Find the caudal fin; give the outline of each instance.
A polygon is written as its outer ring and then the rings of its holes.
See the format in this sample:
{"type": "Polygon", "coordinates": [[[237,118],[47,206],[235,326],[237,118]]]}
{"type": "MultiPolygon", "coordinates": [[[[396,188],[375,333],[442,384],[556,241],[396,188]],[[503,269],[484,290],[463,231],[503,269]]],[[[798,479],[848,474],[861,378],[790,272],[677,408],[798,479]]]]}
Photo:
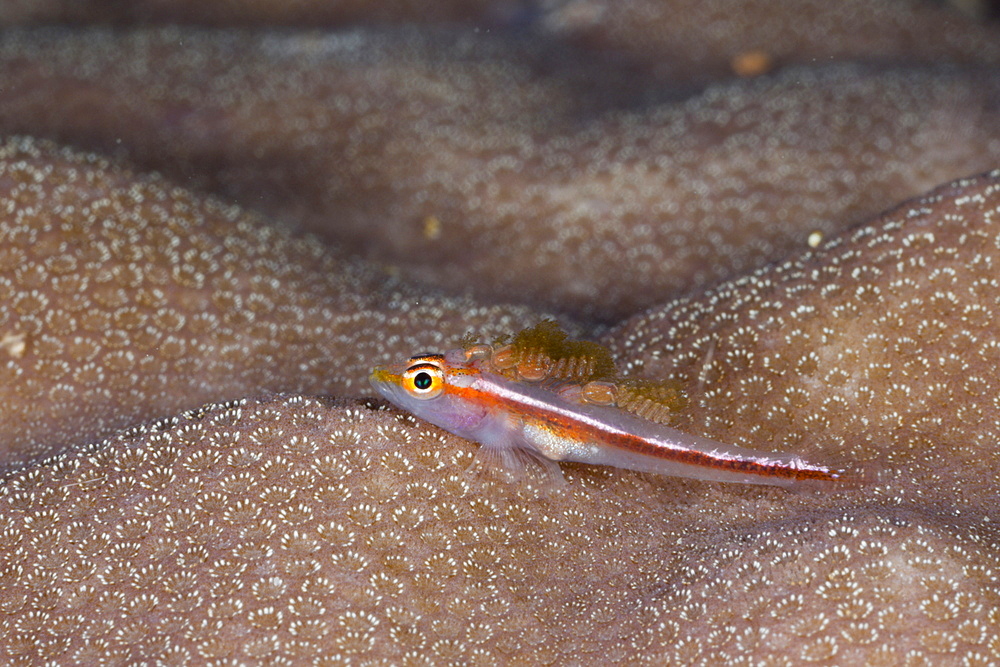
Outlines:
{"type": "Polygon", "coordinates": [[[820,477],[797,479],[791,484],[786,487],[790,492],[834,492],[864,489],[874,489],[888,479],[890,471],[881,461],[859,461],[853,460],[833,461],[828,465],[829,474],[820,477]]]}

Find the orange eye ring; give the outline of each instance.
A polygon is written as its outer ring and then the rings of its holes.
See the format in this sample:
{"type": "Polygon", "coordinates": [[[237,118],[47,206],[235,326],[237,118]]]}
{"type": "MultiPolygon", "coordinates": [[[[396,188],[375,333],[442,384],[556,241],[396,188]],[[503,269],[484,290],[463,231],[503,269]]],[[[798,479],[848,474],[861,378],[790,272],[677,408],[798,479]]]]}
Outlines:
{"type": "Polygon", "coordinates": [[[421,399],[431,399],[440,395],[444,389],[444,374],[442,369],[434,364],[423,362],[411,366],[402,374],[402,386],[410,396],[421,399]]]}

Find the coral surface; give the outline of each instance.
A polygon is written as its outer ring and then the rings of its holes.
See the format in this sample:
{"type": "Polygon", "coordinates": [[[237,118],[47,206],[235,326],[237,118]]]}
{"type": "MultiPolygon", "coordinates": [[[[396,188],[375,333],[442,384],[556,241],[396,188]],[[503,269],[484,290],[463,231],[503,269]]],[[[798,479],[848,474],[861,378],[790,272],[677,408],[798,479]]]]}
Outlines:
{"type": "Polygon", "coordinates": [[[61,21],[60,27],[6,27],[0,37],[0,133],[0,154],[0,540],[0,662],[7,664],[774,664],[992,664],[1000,661],[1000,537],[997,526],[1000,209],[1000,98],[996,28],[903,0],[789,3],[673,0],[437,3],[356,2],[108,3],[17,0],[0,8],[0,23],[61,21]],[[602,341],[627,375],[679,387],[674,427],[758,449],[793,452],[816,461],[865,463],[873,472],[861,486],[814,494],[675,479],[565,464],[566,487],[513,482],[478,458],[476,446],[369,398],[364,378],[371,366],[529,327],[555,310],[576,317],[570,328],[602,341]],[[202,27],[155,27],[162,20],[202,27]]]}
{"type": "Polygon", "coordinates": [[[276,220],[301,226],[424,285],[454,292],[470,289],[484,300],[517,297],[534,305],[607,322],[784,257],[805,245],[810,232],[832,233],[864,221],[890,205],[958,177],[987,170],[1000,162],[1000,71],[994,68],[916,67],[889,70],[857,65],[799,68],[751,81],[725,81],[684,99],[612,111],[600,106],[639,97],[653,84],[607,85],[611,72],[554,62],[551,48],[502,38],[472,38],[463,32],[359,31],[329,35],[171,29],[130,32],[43,30],[12,33],[0,46],[0,130],[39,135],[121,155],[144,168],[159,169],[179,182],[231,198],[276,220]]]}
{"type": "Polygon", "coordinates": [[[140,176],[100,159],[24,138],[12,138],[0,145],[0,194],[5,216],[0,222],[0,434],[0,468],[7,468],[78,443],[99,440],[116,429],[211,401],[265,392],[290,391],[352,395],[364,390],[372,359],[442,345],[475,329],[502,333],[537,320],[538,314],[522,306],[482,306],[466,298],[447,298],[418,292],[312,238],[293,235],[231,205],[198,196],[155,177],[140,176]]]}

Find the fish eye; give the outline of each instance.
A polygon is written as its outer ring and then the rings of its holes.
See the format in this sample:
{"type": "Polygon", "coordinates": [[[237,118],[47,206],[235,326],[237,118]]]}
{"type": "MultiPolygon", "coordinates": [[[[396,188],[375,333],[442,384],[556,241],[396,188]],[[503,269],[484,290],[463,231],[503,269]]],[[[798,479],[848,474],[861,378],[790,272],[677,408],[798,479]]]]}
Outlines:
{"type": "Polygon", "coordinates": [[[421,391],[425,391],[431,388],[433,380],[430,374],[425,371],[421,371],[414,376],[413,381],[414,388],[421,391]]]}
{"type": "Polygon", "coordinates": [[[440,367],[434,364],[424,362],[413,365],[403,373],[403,388],[412,396],[422,399],[428,399],[433,398],[441,394],[444,388],[444,374],[440,367]]]}

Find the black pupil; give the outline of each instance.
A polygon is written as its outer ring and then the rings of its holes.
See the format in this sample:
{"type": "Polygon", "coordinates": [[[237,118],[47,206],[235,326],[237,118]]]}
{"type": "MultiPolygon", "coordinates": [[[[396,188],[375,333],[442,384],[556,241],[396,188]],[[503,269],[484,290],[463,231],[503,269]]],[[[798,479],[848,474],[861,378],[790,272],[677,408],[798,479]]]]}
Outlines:
{"type": "Polygon", "coordinates": [[[420,390],[425,390],[430,388],[432,384],[432,378],[430,374],[426,372],[420,372],[414,376],[413,382],[415,387],[420,390]]]}

